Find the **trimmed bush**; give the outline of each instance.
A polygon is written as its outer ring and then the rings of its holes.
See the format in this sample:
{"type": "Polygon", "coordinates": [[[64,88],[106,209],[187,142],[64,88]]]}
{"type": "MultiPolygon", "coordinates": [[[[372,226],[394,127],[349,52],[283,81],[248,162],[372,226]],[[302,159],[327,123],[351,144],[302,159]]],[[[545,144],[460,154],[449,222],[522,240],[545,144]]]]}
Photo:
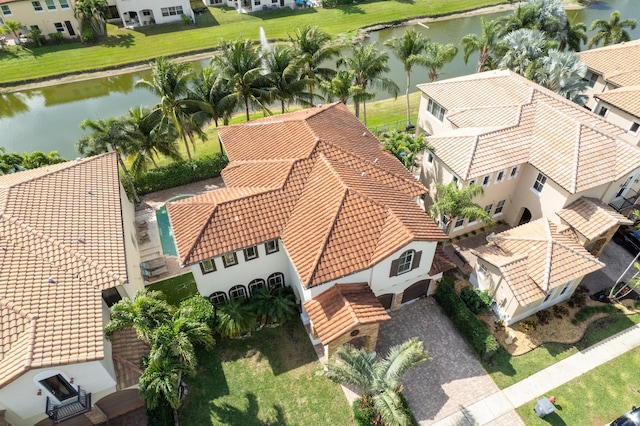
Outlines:
{"type": "Polygon", "coordinates": [[[498,351],[499,345],[497,341],[484,325],[473,313],[462,300],[455,291],[452,278],[444,277],[440,282],[435,295],[436,300],[450,318],[461,334],[480,358],[488,360],[498,351]]]}
{"type": "Polygon", "coordinates": [[[491,308],[491,298],[486,290],[485,291],[481,291],[477,289],[469,287],[463,287],[460,296],[462,300],[465,304],[474,314],[479,315],[485,314],[489,312],[491,308]]]}
{"type": "Polygon", "coordinates": [[[97,33],[95,32],[91,26],[86,26],[83,30],[80,36],[80,39],[82,43],[87,44],[93,43],[97,41],[98,37],[97,33]]]}
{"type": "Polygon", "coordinates": [[[197,295],[184,300],[180,303],[179,310],[182,311],[190,310],[191,312],[189,316],[200,322],[205,323],[213,330],[215,323],[215,312],[214,307],[208,299],[200,295],[197,295]]]}
{"type": "Polygon", "coordinates": [[[139,195],[142,195],[199,181],[206,179],[220,176],[221,172],[228,163],[227,157],[222,154],[218,153],[216,155],[203,157],[190,162],[183,162],[173,163],[165,167],[157,169],[152,169],[134,178],[134,184],[139,195]]]}
{"type": "Polygon", "coordinates": [[[56,33],[49,33],[48,36],[50,40],[53,44],[62,44],[64,40],[64,38],[62,34],[58,32],[54,32],[56,33]]]}

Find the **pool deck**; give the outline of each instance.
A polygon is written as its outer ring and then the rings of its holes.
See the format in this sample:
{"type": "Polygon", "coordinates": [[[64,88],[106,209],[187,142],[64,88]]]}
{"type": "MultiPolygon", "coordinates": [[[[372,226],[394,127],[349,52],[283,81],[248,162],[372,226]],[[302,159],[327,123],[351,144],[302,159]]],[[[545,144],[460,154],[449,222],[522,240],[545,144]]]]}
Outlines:
{"type": "Polygon", "coordinates": [[[141,197],[141,202],[138,208],[143,210],[146,208],[151,207],[155,210],[159,209],[168,201],[174,198],[185,195],[197,195],[225,187],[223,179],[221,177],[217,177],[189,184],[147,194],[141,197]]]}

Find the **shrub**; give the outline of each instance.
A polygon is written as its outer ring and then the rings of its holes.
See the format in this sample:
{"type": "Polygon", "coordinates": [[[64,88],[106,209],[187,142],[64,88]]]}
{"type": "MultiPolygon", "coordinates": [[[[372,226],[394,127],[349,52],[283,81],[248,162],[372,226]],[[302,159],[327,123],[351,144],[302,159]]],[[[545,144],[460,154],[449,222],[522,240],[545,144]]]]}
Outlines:
{"type": "Polygon", "coordinates": [[[82,31],[81,36],[80,34],[80,39],[82,43],[87,44],[93,43],[97,41],[98,37],[97,33],[95,32],[91,26],[86,26],[82,31]]]}
{"type": "Polygon", "coordinates": [[[587,306],[583,307],[575,314],[574,318],[577,323],[585,321],[598,313],[614,313],[619,311],[612,305],[606,304],[605,305],[593,306],[587,306]]]}
{"type": "Polygon", "coordinates": [[[206,179],[220,176],[220,173],[228,163],[228,159],[222,154],[219,153],[212,156],[202,157],[190,162],[183,162],[173,163],[163,168],[149,170],[134,178],[134,184],[139,195],[142,195],[195,182],[206,179]]]}
{"type": "Polygon", "coordinates": [[[197,295],[184,300],[180,303],[179,310],[182,311],[190,310],[189,316],[197,321],[205,323],[213,329],[215,322],[215,311],[211,302],[206,298],[200,295],[197,295]]]}
{"type": "Polygon", "coordinates": [[[498,349],[499,345],[496,340],[489,332],[484,325],[469,309],[455,291],[452,278],[444,277],[440,282],[435,295],[435,299],[443,309],[478,356],[485,360],[490,359],[498,349]]]}
{"type": "Polygon", "coordinates": [[[524,320],[526,321],[521,321],[519,325],[520,331],[526,334],[528,334],[536,329],[536,322],[532,320],[524,320]]]}
{"type": "MultiPolygon", "coordinates": [[[[352,405],[352,408],[354,420],[354,425],[359,426],[365,426],[380,425],[382,424],[379,416],[372,405],[371,399],[366,397],[362,397],[355,400],[352,405]]],[[[411,426],[416,426],[417,424],[409,406],[408,402],[403,394],[399,391],[398,395],[402,403],[404,413],[409,417],[411,426]]]]}
{"type": "Polygon", "coordinates": [[[571,297],[567,303],[569,307],[573,308],[574,307],[583,307],[586,303],[586,297],[583,293],[579,292],[575,292],[571,297]]]}
{"type": "Polygon", "coordinates": [[[191,23],[191,18],[185,14],[181,14],[181,18],[184,25],[190,25],[191,23]]]}
{"type": "Polygon", "coordinates": [[[460,296],[462,300],[465,304],[474,314],[478,315],[485,314],[489,312],[491,308],[491,298],[487,291],[481,291],[477,289],[469,287],[463,287],[460,296]]]}
{"type": "Polygon", "coordinates": [[[569,314],[569,310],[565,307],[561,305],[556,305],[554,306],[553,307],[553,314],[555,317],[560,319],[569,314]]]}
{"type": "Polygon", "coordinates": [[[45,41],[45,36],[44,36],[39,28],[31,28],[29,32],[29,38],[40,47],[45,41]]]}
{"type": "Polygon", "coordinates": [[[552,317],[552,315],[550,311],[546,310],[543,310],[536,312],[536,316],[538,320],[538,321],[541,325],[545,325],[548,324],[552,317]]]}
{"type": "Polygon", "coordinates": [[[54,32],[56,33],[49,33],[48,36],[49,38],[53,44],[62,44],[62,43],[64,40],[64,38],[62,34],[58,32],[54,32]]]}

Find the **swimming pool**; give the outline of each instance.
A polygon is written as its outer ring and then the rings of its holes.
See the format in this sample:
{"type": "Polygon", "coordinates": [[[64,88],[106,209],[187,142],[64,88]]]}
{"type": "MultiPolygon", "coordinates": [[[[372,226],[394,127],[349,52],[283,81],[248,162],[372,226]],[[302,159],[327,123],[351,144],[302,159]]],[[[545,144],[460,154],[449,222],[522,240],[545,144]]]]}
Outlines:
{"type": "MultiPolygon", "coordinates": [[[[173,256],[177,256],[177,251],[173,237],[173,233],[169,219],[167,209],[167,205],[166,203],[156,211],[157,225],[159,233],[163,254],[173,256]]],[[[175,201],[192,197],[192,195],[182,195],[169,200],[167,202],[175,201]]]]}

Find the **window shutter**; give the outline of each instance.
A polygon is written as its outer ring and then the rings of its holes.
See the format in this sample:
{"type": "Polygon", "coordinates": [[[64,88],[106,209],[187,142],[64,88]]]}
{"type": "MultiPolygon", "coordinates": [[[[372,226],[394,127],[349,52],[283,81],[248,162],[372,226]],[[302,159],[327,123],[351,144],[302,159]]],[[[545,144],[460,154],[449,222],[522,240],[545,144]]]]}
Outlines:
{"type": "Polygon", "coordinates": [[[397,275],[399,263],[399,259],[397,259],[392,261],[391,266],[389,278],[390,277],[398,276],[397,275]]]}
{"type": "Polygon", "coordinates": [[[421,257],[422,251],[419,251],[414,253],[411,270],[418,268],[420,264],[421,257]]]}

